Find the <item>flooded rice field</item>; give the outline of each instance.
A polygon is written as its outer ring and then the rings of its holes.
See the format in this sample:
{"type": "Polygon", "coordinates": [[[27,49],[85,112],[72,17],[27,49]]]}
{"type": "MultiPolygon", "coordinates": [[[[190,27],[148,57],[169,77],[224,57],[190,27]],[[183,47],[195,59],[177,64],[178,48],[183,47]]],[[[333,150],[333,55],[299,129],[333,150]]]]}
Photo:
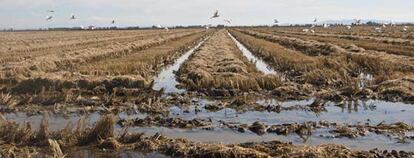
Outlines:
{"type": "MultiPolygon", "coordinates": [[[[310,111],[305,108],[314,103],[315,99],[281,102],[271,99],[263,99],[255,101],[258,106],[281,106],[282,108],[297,107],[293,109],[278,111],[258,111],[254,109],[243,109],[243,110],[225,107],[219,110],[208,110],[208,106],[220,104],[215,100],[193,98],[192,104],[185,107],[180,107],[176,105],[171,105],[170,112],[166,118],[171,119],[181,119],[186,121],[197,120],[208,120],[209,124],[208,126],[189,125],[188,127],[172,126],[168,121],[164,122],[137,126],[129,129],[132,132],[142,132],[149,136],[159,133],[168,137],[175,138],[184,138],[192,141],[204,143],[235,144],[250,142],[260,142],[274,140],[280,140],[300,145],[340,144],[355,150],[369,150],[375,148],[383,150],[398,150],[413,151],[414,139],[414,129],[412,128],[405,131],[401,134],[408,139],[402,144],[399,133],[380,133],[376,131],[366,131],[364,135],[353,137],[336,137],[334,133],[330,132],[338,126],[349,126],[353,125],[370,126],[375,126],[379,124],[403,123],[412,127],[414,126],[414,106],[402,103],[394,103],[376,100],[356,101],[352,101],[342,106],[338,106],[337,103],[326,103],[324,112],[316,112],[310,111]],[[305,140],[295,133],[290,133],[286,135],[269,132],[260,135],[252,131],[247,128],[243,131],[226,126],[227,123],[233,125],[241,125],[246,124],[248,127],[256,122],[259,122],[266,126],[278,125],[299,124],[307,122],[316,122],[320,123],[327,122],[331,124],[336,124],[326,127],[316,127],[309,138],[305,140]]],[[[73,114],[64,116],[53,114],[49,114],[29,116],[24,113],[13,113],[4,115],[6,120],[13,120],[19,123],[30,123],[34,128],[38,128],[44,118],[48,118],[49,130],[56,130],[62,129],[69,124],[76,123],[81,117],[85,117],[87,126],[92,126],[98,121],[102,114],[98,112],[94,112],[86,115],[73,114]]],[[[144,120],[153,116],[141,112],[133,113],[122,112],[117,115],[118,119],[123,120],[144,120]]],[[[118,133],[122,133],[122,127],[119,123],[115,128],[118,133]]]]}
{"type": "MultiPolygon", "coordinates": [[[[45,54],[39,56],[31,55],[32,63],[20,59],[18,54],[1,62],[3,66],[12,67],[20,64],[20,69],[5,69],[1,71],[0,116],[0,157],[63,157],[254,157],[302,157],[310,154],[316,157],[414,157],[414,81],[412,77],[414,71],[413,60],[408,56],[370,49],[365,43],[351,47],[345,43],[339,44],[333,39],[325,41],[309,35],[296,33],[292,30],[272,30],[268,28],[235,28],[231,29],[189,30],[175,30],[164,32],[148,31],[119,34],[119,38],[110,38],[105,41],[109,44],[123,38],[117,49],[105,49],[91,38],[88,43],[78,44],[69,43],[75,52],[86,51],[84,45],[106,50],[104,54],[95,52],[67,59],[54,59],[54,54],[67,47],[53,44],[44,48],[45,54]],[[61,64],[45,66],[44,60],[50,56],[52,62],[61,64]],[[377,66],[386,63],[389,67],[377,66]]],[[[337,38],[331,34],[328,38],[337,38]]],[[[39,53],[33,48],[33,54],[39,53]]]]}

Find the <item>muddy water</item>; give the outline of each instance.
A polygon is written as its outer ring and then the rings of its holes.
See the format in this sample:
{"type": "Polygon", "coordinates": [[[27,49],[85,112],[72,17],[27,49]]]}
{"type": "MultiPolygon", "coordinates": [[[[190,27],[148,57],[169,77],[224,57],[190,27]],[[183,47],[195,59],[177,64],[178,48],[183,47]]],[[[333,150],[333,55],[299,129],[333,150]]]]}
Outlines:
{"type": "Polygon", "coordinates": [[[267,64],[262,60],[253,55],[251,52],[229,33],[228,34],[235,43],[239,49],[248,60],[255,64],[256,67],[259,71],[264,73],[265,74],[271,74],[275,75],[278,73],[275,71],[267,64]]]}
{"type": "Polygon", "coordinates": [[[184,89],[180,89],[176,87],[179,83],[176,79],[176,77],[175,72],[179,70],[180,66],[188,59],[190,55],[194,53],[194,51],[200,47],[204,41],[200,42],[200,43],[177,59],[174,64],[168,67],[161,71],[159,75],[155,78],[154,82],[153,89],[158,91],[159,90],[164,89],[165,94],[166,93],[184,93],[185,91],[184,89]]]}
{"type": "MultiPolygon", "coordinates": [[[[241,133],[220,127],[220,121],[223,121],[238,124],[251,124],[256,121],[269,125],[289,123],[302,123],[306,121],[319,121],[323,120],[345,124],[358,124],[367,123],[375,125],[381,122],[390,123],[403,122],[414,126],[414,106],[409,104],[388,102],[373,100],[366,101],[352,101],[348,103],[343,107],[335,106],[335,103],[330,103],[326,106],[327,112],[315,113],[310,111],[302,110],[283,111],[279,113],[273,112],[267,112],[249,111],[240,113],[233,109],[228,108],[215,112],[209,112],[202,107],[213,102],[205,101],[197,107],[195,106],[189,108],[190,113],[186,113],[178,107],[171,107],[171,117],[179,117],[187,119],[202,118],[208,118],[213,120],[214,130],[210,131],[196,129],[196,130],[169,129],[167,128],[137,128],[138,131],[149,133],[161,132],[172,137],[183,137],[195,141],[211,143],[223,143],[227,144],[249,142],[257,142],[275,140],[289,141],[298,144],[316,145],[330,143],[341,144],[353,149],[360,150],[369,150],[375,148],[391,150],[390,149],[414,151],[414,141],[412,140],[405,144],[397,143],[398,141],[396,136],[389,137],[373,133],[369,133],[365,136],[352,139],[348,138],[333,138],[333,135],[329,133],[330,128],[317,129],[306,143],[297,134],[291,134],[287,136],[280,136],[273,134],[267,134],[259,136],[249,131],[245,133],[241,133]],[[202,111],[195,114],[195,107],[202,111]]],[[[271,105],[280,105],[286,107],[298,105],[308,105],[312,103],[313,99],[307,100],[283,102],[279,102],[275,100],[259,100],[256,102],[264,106],[271,105]]],[[[413,132],[407,132],[407,136],[413,135],[413,132]]]]}
{"type": "Polygon", "coordinates": [[[81,148],[74,151],[70,152],[70,154],[66,156],[73,157],[91,158],[100,157],[107,157],[126,158],[168,158],[168,156],[156,153],[145,153],[134,151],[115,151],[95,150],[91,150],[87,148],[83,149],[81,148]]]}
{"type": "MultiPolygon", "coordinates": [[[[326,108],[327,112],[316,113],[307,111],[286,111],[279,114],[278,121],[282,120],[284,123],[325,120],[333,122],[357,124],[358,123],[369,123],[375,125],[382,122],[389,123],[402,122],[406,123],[410,125],[414,125],[414,105],[410,104],[388,102],[384,101],[376,100],[358,100],[356,101],[350,101],[346,102],[341,106],[337,106],[338,103],[328,102],[326,108]]],[[[308,105],[312,103],[313,99],[308,100],[298,101],[282,102],[278,102],[275,100],[259,100],[258,103],[264,105],[274,105],[279,104],[286,107],[296,105],[308,105]]]]}
{"type": "MultiPolygon", "coordinates": [[[[223,127],[220,121],[237,124],[251,124],[256,121],[269,125],[288,123],[302,123],[306,121],[316,121],[325,120],[331,122],[350,124],[367,124],[375,125],[381,122],[390,123],[403,122],[414,126],[414,105],[373,100],[361,101],[353,101],[342,104],[345,106],[336,106],[336,104],[331,102],[326,105],[327,112],[316,113],[305,110],[299,110],[281,111],[281,113],[252,111],[239,112],[231,108],[227,108],[213,112],[202,108],[209,104],[216,104],[218,101],[195,98],[196,102],[190,107],[171,106],[170,111],[170,117],[177,117],[185,119],[204,118],[213,120],[213,130],[193,129],[183,129],[159,127],[138,127],[130,128],[130,131],[144,132],[149,136],[158,132],[169,137],[178,138],[185,138],[193,141],[207,143],[218,143],[229,144],[249,142],[258,142],[276,140],[291,142],[295,144],[301,144],[316,145],[330,143],[341,144],[353,149],[360,150],[369,150],[375,148],[391,150],[391,149],[411,151],[414,151],[414,140],[408,140],[408,143],[398,143],[397,136],[392,136],[380,135],[370,132],[365,136],[354,138],[334,138],[329,132],[330,128],[316,129],[308,141],[304,142],[302,138],[295,134],[291,134],[286,136],[281,136],[274,134],[267,134],[259,136],[250,131],[242,133],[223,127]],[[196,107],[200,112],[195,113],[196,107]]],[[[64,128],[68,122],[75,123],[81,116],[76,114],[64,116],[49,114],[49,119],[50,129],[55,130],[64,128]]],[[[275,105],[279,105],[286,107],[300,105],[306,106],[312,103],[314,99],[295,101],[280,102],[272,99],[263,99],[256,102],[262,106],[275,105]]],[[[30,122],[34,128],[38,128],[43,116],[27,116],[21,113],[5,115],[5,118],[19,122],[30,122]]],[[[101,115],[98,113],[93,113],[85,116],[87,125],[92,126],[101,115]]],[[[120,113],[119,118],[143,118],[148,115],[139,113],[134,114],[120,113]]],[[[407,132],[406,136],[413,136],[414,132],[407,132]]],[[[117,126],[117,132],[121,132],[121,127],[117,126]]]]}

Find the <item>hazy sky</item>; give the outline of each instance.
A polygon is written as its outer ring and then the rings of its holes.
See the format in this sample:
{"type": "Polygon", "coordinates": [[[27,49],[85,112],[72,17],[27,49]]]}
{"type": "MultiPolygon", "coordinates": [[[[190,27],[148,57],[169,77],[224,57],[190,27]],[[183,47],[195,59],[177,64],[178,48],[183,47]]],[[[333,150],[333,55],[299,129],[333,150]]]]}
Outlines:
{"type": "Polygon", "coordinates": [[[223,18],[229,18],[233,20],[233,25],[245,25],[272,24],[274,17],[285,23],[304,23],[311,22],[315,16],[321,20],[342,19],[350,19],[354,18],[388,20],[401,21],[414,21],[414,0],[0,0],[0,28],[33,28],[86,26],[90,25],[101,26],[111,26],[110,22],[115,19],[118,26],[149,26],[158,24],[170,26],[172,25],[215,24],[224,23],[222,18],[212,20],[208,19],[217,8],[220,11],[223,18]],[[74,21],[69,21],[70,13],[74,13],[79,19],[74,21]],[[46,21],[45,19],[48,14],[55,16],[52,21],[46,21]],[[56,12],[52,14],[45,12],[48,10],[55,10],[56,12]]]}

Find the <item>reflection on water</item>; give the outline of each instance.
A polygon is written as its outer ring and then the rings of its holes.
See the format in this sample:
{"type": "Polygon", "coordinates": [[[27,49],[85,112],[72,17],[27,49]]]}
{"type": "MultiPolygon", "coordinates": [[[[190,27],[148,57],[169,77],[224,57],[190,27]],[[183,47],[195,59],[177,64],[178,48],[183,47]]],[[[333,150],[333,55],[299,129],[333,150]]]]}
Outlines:
{"type": "MultiPolygon", "coordinates": [[[[290,123],[302,123],[308,121],[320,121],[325,120],[331,122],[346,124],[358,124],[367,123],[373,125],[383,122],[388,123],[404,122],[410,125],[414,125],[414,106],[409,104],[388,102],[375,100],[360,101],[351,101],[343,103],[338,106],[338,103],[328,102],[326,106],[327,112],[322,112],[317,114],[311,111],[305,110],[293,110],[281,111],[280,113],[274,112],[265,112],[255,111],[239,112],[231,108],[227,108],[214,112],[210,112],[202,107],[208,104],[214,104],[216,103],[206,101],[201,104],[190,107],[183,110],[176,106],[170,109],[170,117],[178,117],[190,120],[196,118],[208,118],[213,120],[214,130],[209,131],[197,129],[189,130],[162,128],[157,127],[147,128],[138,128],[135,130],[152,134],[157,132],[161,132],[171,137],[186,138],[195,141],[209,143],[223,143],[228,144],[248,142],[258,142],[276,140],[280,140],[292,142],[296,144],[303,144],[316,145],[330,143],[341,144],[354,149],[361,150],[369,150],[375,148],[391,150],[390,149],[414,151],[414,140],[409,140],[407,144],[397,143],[398,139],[372,133],[355,139],[343,138],[328,138],[333,135],[329,133],[329,128],[315,130],[310,139],[304,143],[302,138],[295,134],[285,136],[281,136],[273,134],[267,134],[259,136],[252,132],[241,133],[220,127],[220,121],[239,124],[251,124],[257,120],[265,124],[270,125],[290,123]],[[320,135],[326,136],[328,137],[320,137],[320,135]],[[197,107],[198,113],[195,112],[197,107]]],[[[312,103],[315,99],[281,102],[276,100],[269,99],[265,100],[258,100],[257,103],[266,106],[270,105],[287,107],[300,105],[306,106],[312,103]]],[[[406,135],[409,136],[414,132],[407,132],[406,135]]]]}
{"type": "Polygon", "coordinates": [[[158,91],[162,89],[164,89],[165,94],[166,93],[182,93],[186,91],[183,89],[178,89],[176,86],[180,83],[176,80],[176,76],[174,72],[178,71],[182,64],[188,59],[190,55],[194,53],[194,51],[200,47],[204,41],[202,41],[196,46],[184,54],[179,58],[178,58],[174,64],[168,67],[161,71],[159,75],[155,78],[154,82],[153,89],[158,91]]]}
{"type": "MultiPolygon", "coordinates": [[[[205,105],[212,104],[218,104],[211,101],[201,101],[198,104],[182,110],[178,106],[170,108],[170,113],[171,117],[179,117],[190,120],[196,118],[210,118],[214,121],[222,120],[228,122],[252,123],[256,121],[260,121],[266,124],[274,124],[293,123],[297,122],[301,123],[307,121],[319,121],[323,120],[340,123],[348,123],[352,124],[363,123],[377,124],[383,122],[388,123],[403,122],[410,125],[414,125],[414,106],[409,104],[397,103],[375,100],[371,100],[361,101],[363,100],[345,102],[340,104],[332,102],[328,102],[325,106],[327,112],[322,112],[317,114],[311,111],[303,109],[304,110],[291,110],[283,111],[279,113],[275,112],[248,111],[244,112],[238,112],[234,109],[226,108],[215,112],[211,112],[203,108],[205,105]],[[198,112],[196,113],[194,108],[198,108],[198,112]]],[[[281,102],[271,99],[265,100],[258,100],[257,103],[264,106],[274,106],[279,105],[283,107],[300,106],[306,107],[312,103],[313,103],[314,99],[294,101],[281,102]]]]}
{"type": "Polygon", "coordinates": [[[109,150],[95,149],[83,148],[79,148],[73,151],[67,153],[69,153],[68,157],[72,157],[91,158],[103,157],[112,158],[168,158],[168,156],[156,153],[144,153],[137,151],[115,151],[109,150]]]}
{"type": "Polygon", "coordinates": [[[228,34],[231,38],[236,44],[237,46],[246,58],[250,61],[255,64],[257,69],[265,74],[271,74],[276,75],[277,73],[268,65],[262,60],[254,56],[251,52],[229,33],[228,34]]]}
{"type": "MultiPolygon", "coordinates": [[[[285,136],[281,136],[274,134],[267,134],[259,136],[249,131],[245,133],[241,133],[223,127],[220,121],[239,124],[251,124],[256,121],[269,125],[288,123],[302,123],[306,121],[318,121],[325,120],[331,122],[350,124],[362,124],[366,123],[375,125],[381,122],[390,123],[403,122],[410,125],[414,125],[414,106],[409,104],[388,102],[376,100],[356,101],[350,101],[338,104],[339,103],[328,102],[325,107],[327,111],[317,114],[308,110],[289,110],[278,112],[271,112],[251,111],[239,112],[230,108],[226,108],[215,112],[207,111],[204,106],[210,104],[217,104],[217,100],[193,99],[198,101],[191,106],[181,108],[177,105],[170,108],[170,117],[177,117],[190,120],[196,118],[210,118],[213,122],[214,130],[190,129],[175,129],[160,127],[138,127],[130,128],[131,131],[145,132],[148,136],[159,132],[169,137],[178,138],[185,138],[194,141],[208,143],[221,143],[228,144],[250,142],[258,142],[276,140],[288,141],[297,144],[303,144],[303,140],[295,134],[285,136]],[[196,107],[198,112],[196,113],[196,107]]],[[[369,133],[365,136],[352,139],[346,138],[329,138],[329,130],[331,129],[323,128],[315,130],[311,137],[305,144],[316,145],[330,143],[341,144],[354,149],[363,150],[367,150],[375,148],[391,150],[390,149],[414,151],[414,140],[408,140],[409,143],[397,143],[397,139],[373,133],[369,133]],[[327,137],[320,137],[322,135],[327,137]]],[[[57,130],[65,127],[68,122],[76,123],[81,116],[76,114],[65,116],[49,114],[49,128],[52,130],[57,130]]],[[[20,123],[29,122],[34,128],[38,128],[43,116],[39,115],[32,116],[28,116],[22,113],[15,114],[5,114],[6,118],[20,123]]],[[[295,106],[299,105],[306,106],[312,103],[315,99],[282,102],[270,99],[265,100],[258,100],[257,103],[264,106],[274,106],[279,105],[285,107],[295,106]]],[[[93,113],[86,116],[87,125],[92,126],[101,115],[98,113],[93,113]]],[[[119,113],[118,118],[143,118],[147,116],[146,114],[136,114],[130,115],[126,113],[119,113]]],[[[116,126],[117,132],[121,132],[121,127],[116,126]]],[[[414,135],[414,132],[407,132],[407,136],[414,135]]]]}

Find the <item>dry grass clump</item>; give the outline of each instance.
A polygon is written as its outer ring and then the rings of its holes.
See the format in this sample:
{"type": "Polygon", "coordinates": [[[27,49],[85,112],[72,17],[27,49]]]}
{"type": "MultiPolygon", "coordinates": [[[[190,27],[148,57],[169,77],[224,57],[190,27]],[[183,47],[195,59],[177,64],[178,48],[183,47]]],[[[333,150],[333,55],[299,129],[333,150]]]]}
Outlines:
{"type": "Polygon", "coordinates": [[[62,151],[59,144],[56,140],[49,139],[48,141],[52,155],[51,157],[54,158],[64,158],[65,156],[62,151]]]}
{"type": "Polygon", "coordinates": [[[376,91],[381,94],[382,98],[383,99],[397,101],[414,101],[414,76],[412,75],[392,80],[388,80],[381,83],[378,86],[375,90],[376,91]]]}
{"type": "Polygon", "coordinates": [[[93,80],[85,79],[72,80],[41,78],[36,78],[25,80],[15,84],[11,87],[7,87],[1,90],[9,92],[11,94],[5,94],[1,95],[5,104],[13,106],[17,104],[29,104],[52,105],[56,103],[59,103],[75,101],[74,98],[75,97],[73,93],[76,92],[79,94],[84,93],[88,95],[99,95],[112,94],[116,91],[125,91],[126,94],[127,89],[132,92],[134,91],[141,92],[151,86],[151,84],[141,77],[137,76],[115,76],[117,77],[93,80]],[[13,103],[14,99],[12,98],[19,98],[20,102],[13,103]]]}
{"type": "Polygon", "coordinates": [[[5,121],[1,121],[3,122],[0,122],[0,139],[8,144],[25,145],[26,145],[32,141],[30,140],[33,140],[35,131],[34,133],[31,126],[29,125],[31,124],[21,125],[17,124],[17,123],[5,121]]]}
{"type": "Polygon", "coordinates": [[[17,105],[17,101],[13,98],[13,96],[8,93],[7,94],[3,93],[0,93],[0,107],[3,106],[7,107],[8,108],[13,108],[17,105]]]}
{"type": "Polygon", "coordinates": [[[95,126],[86,133],[85,133],[84,137],[80,138],[79,143],[81,145],[87,145],[91,143],[97,142],[103,139],[104,140],[114,136],[114,132],[115,128],[114,126],[115,122],[115,118],[114,116],[110,114],[110,115],[103,116],[96,124],[95,126]]]}
{"type": "Polygon", "coordinates": [[[16,123],[7,121],[1,121],[0,124],[0,139],[8,144],[12,144],[21,145],[25,146],[30,145],[45,146],[50,136],[48,126],[47,120],[45,118],[42,122],[38,131],[34,131],[29,123],[20,125],[16,123]]]}
{"type": "Polygon", "coordinates": [[[108,149],[116,150],[120,148],[121,148],[122,144],[119,143],[118,140],[112,137],[108,138],[104,140],[101,140],[101,141],[98,145],[99,148],[108,149]]]}
{"type": "Polygon", "coordinates": [[[272,142],[258,143],[244,143],[239,145],[246,148],[254,149],[268,154],[273,157],[368,157],[372,155],[367,152],[356,152],[349,149],[343,146],[331,144],[315,146],[295,146],[291,144],[284,143],[277,141],[270,141],[272,142]]]}

